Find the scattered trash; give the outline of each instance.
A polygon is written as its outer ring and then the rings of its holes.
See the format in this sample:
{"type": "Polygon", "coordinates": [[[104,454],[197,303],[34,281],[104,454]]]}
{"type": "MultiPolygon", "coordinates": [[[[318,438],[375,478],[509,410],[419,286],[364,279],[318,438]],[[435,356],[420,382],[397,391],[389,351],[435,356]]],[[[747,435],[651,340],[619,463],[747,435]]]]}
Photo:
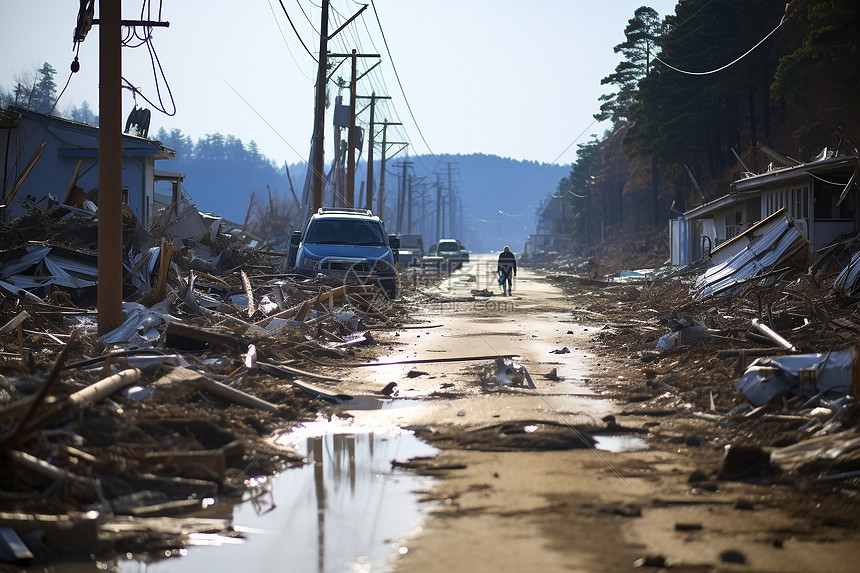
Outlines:
{"type": "Polygon", "coordinates": [[[511,361],[500,358],[496,358],[495,363],[496,371],[493,377],[496,383],[505,386],[515,386],[513,387],[526,386],[533,389],[536,388],[529,373],[524,366],[515,364],[511,361]]]}
{"type": "Polygon", "coordinates": [[[708,328],[695,321],[692,317],[684,316],[670,325],[673,331],[665,335],[661,336],[657,343],[656,349],[660,351],[665,351],[680,346],[685,346],[692,345],[712,337],[717,331],[708,328]]]}
{"type": "Polygon", "coordinates": [[[549,373],[545,374],[544,375],[545,378],[552,381],[560,381],[561,379],[558,374],[557,369],[558,368],[552,368],[549,373]]]}
{"type": "Polygon", "coordinates": [[[834,399],[844,396],[852,391],[852,375],[856,371],[859,354],[856,346],[844,350],[819,354],[800,354],[788,356],[759,358],[754,361],[735,385],[735,389],[741,393],[754,406],[760,406],[790,395],[796,395],[808,397],[819,395],[824,398],[834,399]]]}

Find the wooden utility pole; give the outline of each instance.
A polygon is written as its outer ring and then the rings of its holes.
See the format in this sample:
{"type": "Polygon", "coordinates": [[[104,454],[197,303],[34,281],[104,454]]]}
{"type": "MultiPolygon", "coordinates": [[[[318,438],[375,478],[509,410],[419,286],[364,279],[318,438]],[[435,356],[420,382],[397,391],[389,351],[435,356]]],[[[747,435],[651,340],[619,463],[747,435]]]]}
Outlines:
{"type": "MultiPolygon", "coordinates": [[[[354,207],[355,175],[355,159],[354,152],[357,139],[355,124],[357,91],[357,81],[375,67],[378,63],[361,75],[357,77],[357,58],[380,58],[379,54],[358,54],[354,48],[349,54],[328,54],[332,58],[347,58],[351,59],[350,105],[349,109],[350,117],[347,139],[347,178],[345,198],[348,207],[354,207]]],[[[361,13],[368,6],[366,5],[331,35],[334,36],[361,13]]]]}
{"type": "Polygon", "coordinates": [[[441,233],[441,229],[440,225],[441,221],[442,205],[442,196],[441,192],[442,190],[440,178],[441,174],[436,172],[436,229],[435,229],[437,242],[442,238],[441,233]]]}
{"type": "Polygon", "coordinates": [[[407,232],[411,234],[412,232],[412,218],[413,184],[412,186],[413,180],[412,175],[408,175],[407,182],[407,199],[406,203],[407,215],[407,232]]]}
{"type": "Polygon", "coordinates": [[[397,232],[403,232],[403,218],[405,206],[407,199],[406,195],[407,179],[407,172],[408,166],[414,163],[405,159],[401,164],[402,168],[402,177],[399,177],[400,189],[397,214],[397,232]]]}
{"type": "Polygon", "coordinates": [[[350,94],[350,119],[348,133],[348,153],[347,176],[346,203],[346,208],[353,208],[355,202],[354,198],[355,184],[355,157],[356,135],[356,85],[357,81],[356,64],[356,56],[357,50],[353,49],[351,55],[351,63],[352,67],[351,71],[350,94]]]}
{"type": "Polygon", "coordinates": [[[387,134],[388,123],[383,123],[383,134],[381,154],[380,175],[380,181],[378,199],[377,216],[384,220],[383,212],[384,206],[385,177],[386,171],[387,134]]]}
{"type": "Polygon", "coordinates": [[[367,180],[366,189],[366,209],[372,210],[373,206],[374,174],[374,159],[375,137],[375,106],[376,100],[383,99],[392,99],[388,96],[376,96],[375,92],[370,96],[357,96],[357,99],[370,99],[370,118],[368,138],[367,180]]]}
{"type": "Polygon", "coordinates": [[[100,15],[99,32],[100,51],[99,60],[99,153],[98,274],[97,296],[99,336],[122,325],[122,125],[121,0],[99,0],[100,15]]]}
{"type": "Polygon", "coordinates": [[[366,208],[368,211],[372,210],[373,188],[373,164],[374,146],[375,92],[371,92],[370,117],[368,136],[368,149],[367,170],[366,179],[367,183],[366,208]]]}
{"type": "Polygon", "coordinates": [[[380,180],[378,200],[377,216],[384,220],[383,214],[384,204],[385,177],[386,171],[386,158],[388,146],[390,142],[387,141],[387,127],[390,125],[403,125],[399,122],[381,122],[383,129],[383,134],[380,169],[380,180]]]}
{"type": "Polygon", "coordinates": [[[448,224],[449,231],[453,236],[455,232],[454,227],[455,210],[454,193],[452,179],[452,163],[448,162],[447,166],[448,170],[448,187],[447,204],[449,220],[449,226],[448,224]]]}
{"type": "Polygon", "coordinates": [[[325,99],[325,90],[327,82],[327,53],[329,0],[322,0],[317,82],[316,87],[314,115],[314,124],[312,158],[312,213],[317,212],[322,206],[324,183],[324,145],[325,99]]]}

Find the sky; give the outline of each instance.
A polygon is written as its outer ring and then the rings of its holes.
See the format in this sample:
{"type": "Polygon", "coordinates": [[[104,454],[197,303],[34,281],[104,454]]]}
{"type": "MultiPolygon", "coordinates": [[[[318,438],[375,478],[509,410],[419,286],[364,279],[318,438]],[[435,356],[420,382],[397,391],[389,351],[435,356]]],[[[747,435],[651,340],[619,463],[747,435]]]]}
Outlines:
{"type": "MultiPolygon", "coordinates": [[[[359,58],[358,74],[369,72],[357,82],[359,95],[388,95],[377,107],[376,121],[402,122],[403,126],[389,128],[389,140],[409,141],[409,155],[482,153],[523,160],[570,165],[575,159],[576,146],[610,127],[592,120],[599,107],[599,96],[614,90],[599,81],[613,72],[620,59],[612,47],[624,41],[623,31],[638,6],[649,5],[662,16],[673,13],[676,0],[431,0],[374,0],[357,19],[329,42],[329,52],[379,54],[380,58],[359,58]]],[[[155,82],[151,56],[146,46],[123,48],[123,76],[157,105],[160,97],[169,115],[161,113],[138,96],[137,103],[153,110],[150,131],[179,129],[195,141],[211,133],[233,134],[246,144],[255,140],[260,152],[277,163],[306,161],[313,127],[315,60],[319,47],[320,0],[122,0],[123,19],[140,19],[142,5],[149,10],[144,19],[169,21],[169,27],[153,29],[151,42],[165,79],[155,82]],[[299,33],[293,31],[282,4],[299,33]]],[[[0,86],[10,91],[19,78],[32,78],[45,61],[56,69],[57,93],[71,80],[56,107],[62,114],[86,100],[96,113],[98,108],[98,29],[95,25],[79,49],[80,72],[72,75],[69,67],[74,55],[72,37],[79,2],[72,0],[2,0],[0,67],[0,86]]],[[[354,0],[331,0],[330,33],[362,7],[354,0]]],[[[326,160],[331,159],[331,108],[327,109],[326,160]]],[[[130,90],[124,90],[123,112],[125,117],[135,106],[130,90]]],[[[348,61],[332,75],[350,81],[348,61]]],[[[359,122],[368,122],[369,110],[359,114],[359,122]]],[[[339,89],[330,83],[332,102],[339,89]]],[[[343,89],[344,103],[348,103],[348,89],[343,89]]]]}

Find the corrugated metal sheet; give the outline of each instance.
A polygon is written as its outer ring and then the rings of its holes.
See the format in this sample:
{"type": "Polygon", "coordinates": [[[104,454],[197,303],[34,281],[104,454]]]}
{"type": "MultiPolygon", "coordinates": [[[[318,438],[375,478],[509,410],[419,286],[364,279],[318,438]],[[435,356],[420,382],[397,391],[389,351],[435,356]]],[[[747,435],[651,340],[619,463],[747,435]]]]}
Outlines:
{"type": "Polygon", "coordinates": [[[804,268],[808,265],[811,249],[809,241],[795,221],[785,211],[780,211],[770,224],[768,229],[751,240],[745,247],[729,258],[708,269],[699,279],[693,289],[693,298],[697,300],[710,296],[717,296],[737,293],[752,283],[765,284],[775,279],[770,274],[781,269],[796,268],[804,268]]]}
{"type": "Polygon", "coordinates": [[[855,296],[860,290],[860,251],[857,251],[852,257],[850,262],[840,273],[834,282],[834,287],[849,296],[855,296]]]}

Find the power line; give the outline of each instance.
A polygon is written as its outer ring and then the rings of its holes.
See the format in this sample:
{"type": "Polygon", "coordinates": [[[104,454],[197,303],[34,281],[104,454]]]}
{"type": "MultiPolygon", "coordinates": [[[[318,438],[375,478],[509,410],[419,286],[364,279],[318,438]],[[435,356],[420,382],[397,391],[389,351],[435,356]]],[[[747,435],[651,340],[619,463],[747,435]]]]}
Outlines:
{"type": "Polygon", "coordinates": [[[370,0],[370,3],[375,15],[390,62],[405,102],[410,115],[422,140],[430,153],[435,156],[435,154],[430,147],[419,126],[407,98],[389,48],[374,2],[370,0]]]}
{"type": "Polygon", "coordinates": [[[300,73],[310,81],[313,81],[313,78],[307,75],[302,69],[291,50],[277,18],[277,16],[271,3],[271,0],[269,0],[269,5],[275,22],[283,41],[286,48],[297,68],[299,69],[300,73]]]}
{"type": "MultiPolygon", "coordinates": [[[[740,61],[747,56],[763,43],[780,28],[786,19],[786,15],[783,15],[783,17],[775,28],[745,53],[733,61],[719,68],[704,72],[693,72],[677,68],[667,63],[655,55],[654,60],[659,62],[668,68],[672,70],[683,74],[695,76],[702,76],[717,73],[726,69],[740,61]]],[[[786,12],[789,4],[786,4],[786,12]]]]}
{"type": "Polygon", "coordinates": [[[301,37],[284,5],[283,0],[278,0],[281,6],[283,11],[295,34],[302,46],[308,54],[314,61],[318,63],[318,59],[317,59],[306,45],[301,37]]]}

